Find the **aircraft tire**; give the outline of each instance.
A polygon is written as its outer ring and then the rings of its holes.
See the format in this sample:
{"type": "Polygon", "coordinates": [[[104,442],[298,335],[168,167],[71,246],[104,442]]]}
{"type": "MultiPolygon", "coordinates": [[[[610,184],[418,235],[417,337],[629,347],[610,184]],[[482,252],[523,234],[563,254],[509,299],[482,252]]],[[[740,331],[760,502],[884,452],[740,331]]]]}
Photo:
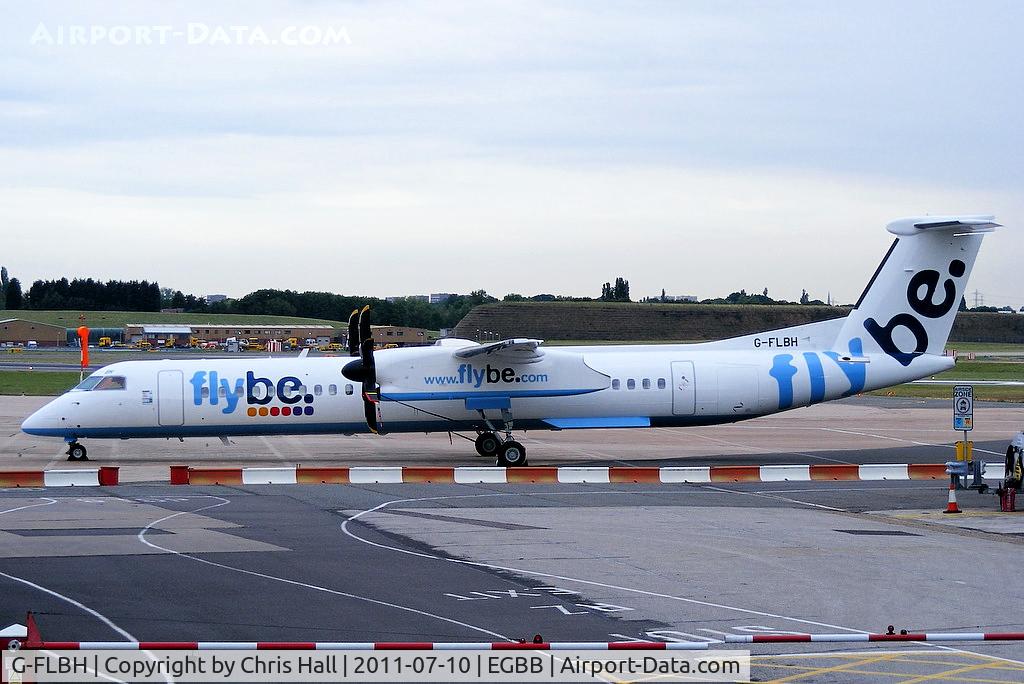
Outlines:
{"type": "Polygon", "coordinates": [[[502,444],[497,454],[496,464],[500,467],[514,467],[527,465],[526,450],[524,446],[516,441],[510,440],[502,444]]]}
{"type": "Polygon", "coordinates": [[[475,439],[475,447],[478,454],[483,457],[495,457],[501,446],[501,441],[494,432],[483,432],[475,439]]]}
{"type": "Polygon", "coordinates": [[[84,461],[88,460],[86,447],[76,442],[69,445],[68,452],[68,461],[84,461]]]}

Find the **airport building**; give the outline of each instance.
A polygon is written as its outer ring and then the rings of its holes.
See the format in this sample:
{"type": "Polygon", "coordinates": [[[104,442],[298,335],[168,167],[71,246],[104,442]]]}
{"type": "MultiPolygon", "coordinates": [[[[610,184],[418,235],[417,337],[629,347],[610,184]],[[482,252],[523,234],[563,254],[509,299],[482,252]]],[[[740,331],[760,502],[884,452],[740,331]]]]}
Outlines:
{"type": "Polygon", "coordinates": [[[263,341],[275,339],[283,340],[294,337],[302,341],[312,338],[323,344],[333,341],[336,336],[336,331],[331,325],[283,325],[245,324],[229,325],[204,323],[180,324],[150,324],[137,323],[126,325],[125,330],[126,341],[136,343],[143,340],[151,341],[173,339],[175,344],[186,345],[191,336],[202,340],[222,342],[230,337],[254,339],[263,341]]]}
{"type": "Polygon", "coordinates": [[[67,344],[67,335],[65,326],[47,324],[16,318],[0,320],[0,344],[11,345],[27,345],[30,341],[34,341],[40,346],[55,347],[67,344]]]}
{"type": "Polygon", "coordinates": [[[392,344],[400,347],[407,346],[416,346],[432,344],[434,340],[426,329],[400,326],[371,326],[376,346],[381,347],[392,344]]]}
{"type": "MultiPolygon", "coordinates": [[[[203,323],[131,323],[122,328],[90,328],[89,344],[99,346],[101,338],[108,337],[114,342],[136,344],[144,340],[163,347],[169,341],[172,346],[187,347],[192,338],[209,342],[223,342],[229,338],[246,339],[262,342],[297,338],[301,346],[311,339],[319,346],[335,342],[347,345],[347,330],[335,328],[329,325],[238,324],[234,325],[203,323]]],[[[26,345],[32,340],[42,347],[78,346],[77,328],[71,328],[15,318],[0,320],[0,345],[26,345]]],[[[434,338],[427,329],[400,326],[374,325],[373,332],[377,346],[415,346],[433,344],[434,338]]]]}

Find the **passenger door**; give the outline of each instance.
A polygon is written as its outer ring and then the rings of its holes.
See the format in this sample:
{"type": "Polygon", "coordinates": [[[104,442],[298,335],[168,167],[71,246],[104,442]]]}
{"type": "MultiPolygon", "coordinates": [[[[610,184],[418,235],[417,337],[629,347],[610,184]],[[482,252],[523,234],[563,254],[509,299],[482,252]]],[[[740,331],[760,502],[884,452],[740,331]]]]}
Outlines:
{"type": "Polygon", "coordinates": [[[161,426],[180,426],[184,424],[184,409],[183,372],[176,370],[167,370],[158,372],[158,421],[161,426]]]}

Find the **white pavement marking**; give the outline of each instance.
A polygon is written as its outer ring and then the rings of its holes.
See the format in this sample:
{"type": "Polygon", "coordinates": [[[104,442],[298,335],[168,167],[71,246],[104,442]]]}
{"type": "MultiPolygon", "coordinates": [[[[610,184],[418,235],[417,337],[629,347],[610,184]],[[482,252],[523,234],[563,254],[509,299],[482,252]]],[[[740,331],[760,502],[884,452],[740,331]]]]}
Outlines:
{"type": "MultiPolygon", "coordinates": [[[[882,440],[908,443],[920,446],[925,446],[943,449],[943,450],[954,449],[956,445],[928,443],[909,439],[876,434],[865,432],[832,428],[823,427],[815,429],[842,434],[870,437],[882,440]]],[[[974,451],[1001,456],[1006,455],[1000,453],[979,448],[975,448],[974,451]]]]}
{"type": "Polygon", "coordinates": [[[58,461],[62,459],[66,460],[67,456],[67,452],[66,447],[57,452],[49,462],[44,466],[43,470],[48,469],[58,461]]]}
{"type": "MultiPolygon", "coordinates": [[[[348,537],[372,546],[409,555],[441,561],[518,573],[633,593],[648,596],[784,620],[860,634],[871,633],[860,629],[820,622],[725,604],[704,601],[631,587],[514,567],[440,556],[391,546],[366,539],[353,533],[348,529],[349,523],[365,515],[373,513],[392,505],[401,503],[489,497],[526,496],[618,495],[624,492],[606,491],[586,491],[588,492],[498,493],[409,498],[391,500],[357,513],[342,523],[341,530],[348,537]]],[[[993,658],[1020,665],[1024,662],[926,642],[909,642],[938,649],[993,658]]],[[[731,493],[739,493],[728,490],[720,490],[731,493]]],[[[839,512],[843,509],[832,509],[839,512]]],[[[635,494],[645,492],[631,492],[635,494]]]]}
{"type": "MultiPolygon", "coordinates": [[[[0,571],[0,576],[22,584],[59,599],[73,606],[94,617],[111,629],[129,641],[137,642],[139,640],[105,616],[94,609],[70,597],[23,578],[0,571]]],[[[47,498],[46,503],[28,505],[1,511],[0,515],[38,506],[46,506],[56,504],[58,499],[47,498]]],[[[155,661],[156,657],[149,651],[144,651],[149,659],[155,661]]],[[[173,680],[165,674],[165,681],[173,684],[173,680]]]]}
{"type": "Polygon", "coordinates": [[[707,488],[718,492],[741,495],[760,497],[788,502],[833,512],[847,512],[845,509],[798,500],[770,493],[750,492],[735,490],[713,486],[708,486],[707,488]]]}
{"type": "Polygon", "coordinates": [[[286,438],[288,442],[302,457],[308,461],[314,461],[314,456],[308,449],[306,449],[302,440],[295,436],[287,436],[286,438]]]}
{"type": "Polygon", "coordinates": [[[0,511],[0,515],[30,508],[42,506],[52,505],[57,503],[57,500],[49,497],[40,497],[41,499],[45,499],[47,503],[41,503],[26,505],[0,511]]]}
{"type": "MultiPolygon", "coordinates": [[[[747,445],[704,435],[694,431],[688,431],[684,433],[676,432],[668,428],[655,428],[655,430],[662,431],[684,440],[689,437],[694,436],[709,441],[729,446],[740,448],[759,453],[766,452],[763,448],[747,445]]],[[[791,454],[819,460],[843,464],[852,464],[851,461],[828,457],[802,452],[788,451],[772,451],[771,454],[782,455],[791,454]]]]}
{"type": "Polygon", "coordinates": [[[280,463],[290,463],[291,461],[284,456],[281,451],[274,446],[265,436],[261,436],[259,439],[280,463]]]}
{"type": "Polygon", "coordinates": [[[150,523],[138,533],[137,538],[140,542],[150,547],[204,564],[260,578],[362,601],[381,606],[388,607],[432,618],[505,640],[512,641],[509,637],[482,627],[407,606],[303,582],[227,565],[159,546],[146,539],[145,534],[157,524],[181,515],[192,514],[230,504],[230,499],[209,494],[208,498],[220,499],[220,502],[189,511],[183,511],[171,514],[150,523]]]}

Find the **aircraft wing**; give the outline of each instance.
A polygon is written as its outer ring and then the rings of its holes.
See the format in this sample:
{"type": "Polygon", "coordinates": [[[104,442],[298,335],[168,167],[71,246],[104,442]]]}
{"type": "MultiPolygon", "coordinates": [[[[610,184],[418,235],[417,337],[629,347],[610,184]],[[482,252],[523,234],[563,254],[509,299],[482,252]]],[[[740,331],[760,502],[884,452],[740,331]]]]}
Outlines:
{"type": "Polygon", "coordinates": [[[487,344],[476,344],[459,348],[453,353],[454,357],[467,359],[479,356],[503,358],[512,361],[525,362],[538,361],[545,353],[540,348],[543,341],[535,339],[515,338],[487,344]]]}

